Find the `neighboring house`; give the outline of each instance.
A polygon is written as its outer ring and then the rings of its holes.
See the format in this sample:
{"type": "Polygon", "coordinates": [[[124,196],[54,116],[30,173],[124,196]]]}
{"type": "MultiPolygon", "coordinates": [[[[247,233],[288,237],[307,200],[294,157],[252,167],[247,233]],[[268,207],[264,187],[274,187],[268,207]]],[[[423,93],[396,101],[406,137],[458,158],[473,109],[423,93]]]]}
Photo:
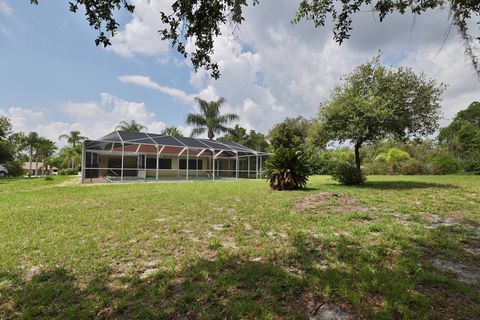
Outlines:
{"type": "MultiPolygon", "coordinates": [[[[48,172],[44,167],[42,162],[38,162],[38,170],[37,168],[37,164],[34,160],[32,163],[31,170],[31,176],[49,175],[56,175],[58,171],[58,168],[54,167],[52,167],[48,168],[48,172]]],[[[24,162],[23,166],[21,167],[27,172],[28,172],[30,167],[29,162],[24,162]]]]}
{"type": "Polygon", "coordinates": [[[97,140],[88,140],[83,143],[82,172],[82,182],[110,181],[155,180],[174,180],[183,179],[188,180],[203,179],[242,178],[261,178],[263,170],[263,162],[269,154],[256,151],[236,143],[186,137],[175,137],[166,135],[147,133],[138,133],[119,131],[115,131],[97,140]]]}

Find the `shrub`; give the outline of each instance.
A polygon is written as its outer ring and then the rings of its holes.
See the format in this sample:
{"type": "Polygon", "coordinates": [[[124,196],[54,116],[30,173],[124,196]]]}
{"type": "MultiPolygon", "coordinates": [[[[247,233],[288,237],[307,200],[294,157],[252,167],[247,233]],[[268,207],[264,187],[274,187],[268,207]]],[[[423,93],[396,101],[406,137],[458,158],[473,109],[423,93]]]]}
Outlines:
{"type": "Polygon", "coordinates": [[[58,175],[76,175],[78,174],[78,170],[70,168],[71,169],[61,169],[58,171],[58,175]]]}
{"type": "Polygon", "coordinates": [[[443,153],[435,156],[432,159],[433,173],[439,175],[451,174],[456,173],[460,170],[461,166],[458,160],[452,155],[443,153]]]}
{"type": "Polygon", "coordinates": [[[264,177],[270,181],[270,187],[275,190],[296,190],[305,188],[311,171],[307,157],[301,153],[292,149],[279,148],[265,164],[265,168],[264,177]]]}
{"type": "Polygon", "coordinates": [[[415,175],[430,174],[432,171],[431,164],[414,158],[412,158],[402,163],[401,164],[399,170],[400,174],[407,175],[415,175]]]}
{"type": "Polygon", "coordinates": [[[5,166],[9,172],[8,174],[9,176],[14,177],[23,176],[25,172],[24,168],[23,170],[22,162],[20,161],[10,161],[5,164],[5,166]]]}
{"type": "Polygon", "coordinates": [[[357,174],[355,165],[350,162],[346,161],[342,161],[337,164],[335,171],[332,175],[333,179],[345,185],[361,185],[367,180],[362,170],[360,177],[357,174]]]}

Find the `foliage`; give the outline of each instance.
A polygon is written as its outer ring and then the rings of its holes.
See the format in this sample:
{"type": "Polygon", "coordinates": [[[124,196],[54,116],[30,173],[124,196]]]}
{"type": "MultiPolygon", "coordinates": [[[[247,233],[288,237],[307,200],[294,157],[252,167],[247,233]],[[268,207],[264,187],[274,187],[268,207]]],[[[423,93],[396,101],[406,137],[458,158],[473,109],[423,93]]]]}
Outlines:
{"type": "Polygon", "coordinates": [[[183,136],[180,130],[176,127],[171,126],[173,127],[168,127],[163,130],[162,130],[161,134],[163,135],[167,135],[177,137],[181,137],[183,136]]]}
{"type": "Polygon", "coordinates": [[[438,175],[442,175],[458,173],[461,167],[461,165],[459,161],[456,157],[449,153],[443,152],[432,157],[432,162],[431,160],[432,165],[433,173],[438,175]]]}
{"type": "Polygon", "coordinates": [[[346,161],[339,161],[335,167],[335,170],[332,175],[332,179],[339,182],[344,185],[361,185],[367,180],[363,172],[359,175],[356,167],[352,162],[346,161]]]}
{"type": "Polygon", "coordinates": [[[143,130],[148,130],[147,127],[142,124],[139,123],[135,120],[131,120],[130,122],[124,121],[118,122],[120,123],[116,126],[116,130],[122,131],[133,132],[140,132],[143,130]]]}
{"type": "MultiPolygon", "coordinates": [[[[114,36],[118,28],[118,23],[115,18],[116,11],[125,8],[128,12],[133,13],[135,7],[131,5],[129,0],[71,0],[69,3],[69,8],[71,12],[77,12],[81,6],[84,12],[89,25],[99,32],[95,42],[97,46],[102,45],[106,47],[112,44],[111,43],[108,34],[114,36]]],[[[30,0],[32,4],[38,5],[39,0],[30,0]]]]}
{"type": "Polygon", "coordinates": [[[23,168],[23,161],[16,160],[14,161],[9,161],[5,163],[5,167],[6,167],[8,171],[8,175],[12,177],[19,177],[24,175],[25,174],[25,170],[23,168]]]}
{"type": "Polygon", "coordinates": [[[293,190],[304,189],[308,181],[308,178],[311,172],[307,158],[300,152],[293,149],[278,148],[272,156],[266,161],[265,166],[264,175],[270,182],[270,187],[275,190],[293,190]]]}
{"type": "Polygon", "coordinates": [[[76,175],[78,174],[78,170],[73,168],[70,168],[66,169],[61,169],[58,171],[58,175],[64,176],[67,175],[76,175]]]}
{"type": "Polygon", "coordinates": [[[462,162],[464,169],[469,172],[475,172],[480,174],[480,102],[474,102],[469,105],[467,109],[460,111],[449,126],[441,130],[438,139],[441,145],[445,146],[451,153],[458,156],[458,160],[462,162]]]}
{"type": "Polygon", "coordinates": [[[82,132],[74,130],[76,131],[70,131],[70,133],[68,134],[63,134],[59,136],[59,140],[66,139],[69,144],[73,147],[84,142],[84,141],[88,139],[87,137],[81,135],[81,133],[82,132]]]}
{"type": "Polygon", "coordinates": [[[309,131],[310,121],[306,119],[301,116],[294,118],[287,118],[282,122],[274,126],[269,132],[268,137],[270,143],[274,150],[278,148],[290,148],[300,150],[304,150],[307,137],[309,131]]]}
{"type": "Polygon", "coordinates": [[[335,87],[332,93],[330,102],[320,107],[318,128],[329,141],[336,141],[342,143],[347,141],[353,144],[355,155],[355,164],[358,176],[357,181],[362,181],[360,150],[363,144],[390,137],[405,139],[433,133],[437,127],[440,116],[440,109],[439,100],[445,86],[437,84],[435,80],[426,78],[423,74],[418,75],[409,69],[403,68],[390,68],[380,65],[380,55],[374,59],[359,66],[350,74],[345,77],[344,83],[335,87]]]}
{"type": "Polygon", "coordinates": [[[394,147],[388,150],[387,152],[383,152],[379,153],[374,161],[386,164],[388,168],[389,174],[398,174],[401,163],[410,159],[411,158],[409,153],[398,148],[394,147]]]}
{"type": "Polygon", "coordinates": [[[264,152],[268,150],[269,144],[264,134],[254,131],[256,130],[251,130],[247,134],[247,130],[245,128],[241,127],[237,124],[233,129],[231,129],[229,133],[218,139],[220,141],[233,142],[238,143],[254,150],[264,152]]]}
{"type": "Polygon", "coordinates": [[[7,117],[0,115],[0,139],[6,139],[7,137],[11,132],[12,126],[10,121],[7,117]]]}
{"type": "Polygon", "coordinates": [[[198,114],[188,113],[186,120],[187,124],[197,126],[192,131],[191,136],[197,136],[207,132],[209,140],[213,140],[216,134],[226,132],[230,132],[231,129],[225,126],[230,122],[235,121],[239,119],[238,115],[232,113],[226,114],[221,114],[220,109],[226,100],[224,98],[220,98],[216,101],[207,101],[196,97],[195,100],[197,103],[200,111],[198,114]]]}

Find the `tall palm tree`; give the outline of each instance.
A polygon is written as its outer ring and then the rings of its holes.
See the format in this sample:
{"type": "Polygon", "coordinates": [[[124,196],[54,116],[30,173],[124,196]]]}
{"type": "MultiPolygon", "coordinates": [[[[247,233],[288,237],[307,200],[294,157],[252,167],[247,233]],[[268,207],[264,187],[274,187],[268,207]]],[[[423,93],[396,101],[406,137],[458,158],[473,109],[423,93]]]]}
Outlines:
{"type": "Polygon", "coordinates": [[[83,136],[82,136],[80,131],[74,130],[76,131],[70,131],[70,133],[60,135],[59,138],[60,140],[65,139],[66,139],[69,144],[74,148],[75,148],[75,146],[87,140],[87,137],[83,136]]]}
{"type": "Polygon", "coordinates": [[[34,151],[37,148],[40,138],[37,132],[31,132],[27,135],[26,135],[23,142],[25,146],[28,150],[29,160],[29,166],[28,177],[31,177],[32,168],[32,164],[34,151]]]}
{"type": "Polygon", "coordinates": [[[116,130],[122,131],[135,132],[140,132],[143,130],[148,130],[147,127],[139,123],[134,120],[129,121],[131,122],[123,121],[122,121],[116,126],[116,130]]]}
{"type": "MultiPolygon", "coordinates": [[[[44,138],[40,138],[37,144],[36,151],[36,161],[37,165],[36,176],[38,175],[38,161],[39,157],[42,163],[42,176],[44,175],[46,163],[45,165],[45,159],[53,155],[53,154],[56,149],[55,143],[52,141],[48,139],[44,138]]],[[[47,170],[48,172],[48,167],[47,170]]]]}
{"type": "Polygon", "coordinates": [[[187,124],[198,126],[193,129],[191,135],[196,136],[200,135],[207,131],[208,137],[212,141],[216,134],[219,134],[223,132],[230,132],[231,129],[225,126],[230,122],[235,121],[239,119],[238,115],[232,113],[228,114],[220,114],[220,108],[225,102],[225,98],[220,98],[216,101],[207,101],[196,97],[195,100],[198,104],[200,111],[198,114],[188,114],[186,120],[187,124]]]}

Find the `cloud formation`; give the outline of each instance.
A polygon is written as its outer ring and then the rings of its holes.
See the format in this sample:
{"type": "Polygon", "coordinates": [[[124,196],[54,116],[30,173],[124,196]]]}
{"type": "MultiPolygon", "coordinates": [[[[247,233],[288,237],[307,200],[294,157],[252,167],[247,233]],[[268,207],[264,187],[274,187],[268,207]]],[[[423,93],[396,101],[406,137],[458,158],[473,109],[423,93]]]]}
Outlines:
{"type": "Polygon", "coordinates": [[[163,93],[180,100],[185,103],[192,103],[194,99],[194,95],[190,95],[179,89],[163,86],[151,80],[149,76],[129,75],[117,77],[121,82],[135,84],[144,87],[156,90],[163,93]]]}
{"type": "Polygon", "coordinates": [[[12,16],[13,14],[13,10],[11,6],[10,6],[6,0],[0,0],[0,13],[6,16],[12,16]]]}
{"type": "Polygon", "coordinates": [[[11,119],[14,131],[21,131],[26,132],[35,131],[39,134],[63,145],[65,142],[58,139],[60,135],[73,130],[78,130],[85,134],[88,133],[90,138],[98,138],[114,130],[116,126],[120,121],[124,120],[128,121],[135,120],[145,125],[152,132],[160,132],[166,127],[165,123],[158,121],[154,121],[155,114],[149,111],[144,103],[133,102],[124,100],[108,93],[101,93],[99,101],[77,102],[65,102],[58,111],[65,121],[56,121],[48,120],[52,110],[33,110],[28,108],[16,107],[12,107],[5,110],[0,109],[1,114],[11,119]]]}
{"type": "MultiPolygon", "coordinates": [[[[444,125],[459,110],[465,107],[474,99],[479,99],[480,84],[469,64],[469,59],[464,55],[462,43],[454,30],[445,38],[449,25],[448,12],[440,10],[425,13],[417,16],[392,14],[382,24],[370,13],[361,12],[354,17],[352,37],[340,46],[332,40],[331,25],[316,29],[307,21],[292,26],[290,22],[299,2],[288,0],[262,0],[258,6],[248,7],[245,11],[245,20],[238,32],[224,28],[221,36],[216,39],[214,59],[219,65],[223,77],[214,81],[204,69],[196,73],[191,72],[190,84],[196,88],[199,96],[215,99],[221,96],[227,99],[227,111],[238,113],[244,126],[266,132],[275,123],[287,116],[302,115],[309,118],[315,115],[320,104],[328,100],[330,92],[334,85],[340,82],[342,75],[351,72],[355,66],[373,57],[381,50],[386,64],[407,66],[449,85],[441,105],[445,116],[444,125]]],[[[125,28],[127,33],[130,24],[148,25],[154,17],[145,13],[167,5],[170,1],[154,0],[143,4],[151,9],[142,8],[125,28]]],[[[130,81],[172,95],[179,95],[184,102],[188,102],[182,93],[152,82],[147,76],[130,81]]],[[[145,42],[161,42],[158,35],[145,38],[145,42]]],[[[192,50],[191,42],[186,48],[192,50]]]]}

